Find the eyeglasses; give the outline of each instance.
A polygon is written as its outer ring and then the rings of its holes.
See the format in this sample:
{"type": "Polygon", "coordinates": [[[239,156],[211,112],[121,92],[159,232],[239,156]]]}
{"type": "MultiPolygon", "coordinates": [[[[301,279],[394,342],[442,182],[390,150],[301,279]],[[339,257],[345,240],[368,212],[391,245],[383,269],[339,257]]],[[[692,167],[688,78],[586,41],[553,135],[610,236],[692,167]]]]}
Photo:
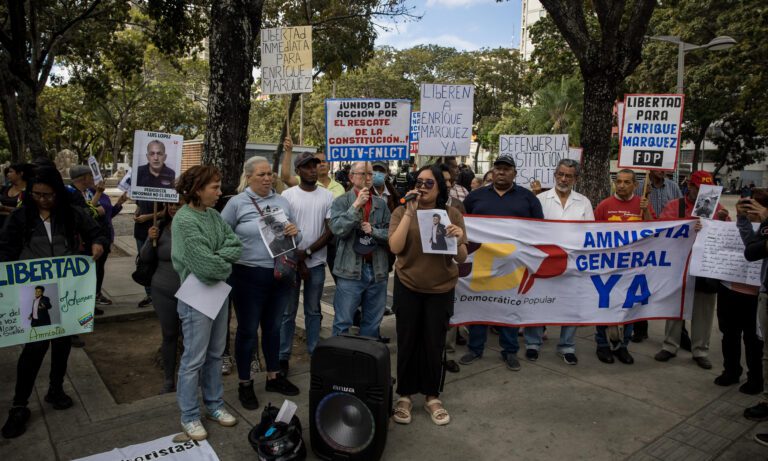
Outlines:
{"type": "Polygon", "coordinates": [[[576,176],[573,174],[567,174],[559,172],[554,175],[558,178],[561,178],[571,180],[575,179],[576,176]]]}
{"type": "Polygon", "coordinates": [[[34,200],[53,200],[56,194],[54,193],[45,193],[32,191],[31,194],[34,200]]]}
{"type": "Polygon", "coordinates": [[[415,183],[415,186],[417,189],[422,187],[428,190],[432,189],[435,185],[436,184],[435,180],[431,179],[421,180],[422,179],[417,179],[415,183]]]}
{"type": "Polygon", "coordinates": [[[373,173],[371,172],[352,172],[351,174],[363,175],[369,178],[371,178],[373,177],[373,173]]]}

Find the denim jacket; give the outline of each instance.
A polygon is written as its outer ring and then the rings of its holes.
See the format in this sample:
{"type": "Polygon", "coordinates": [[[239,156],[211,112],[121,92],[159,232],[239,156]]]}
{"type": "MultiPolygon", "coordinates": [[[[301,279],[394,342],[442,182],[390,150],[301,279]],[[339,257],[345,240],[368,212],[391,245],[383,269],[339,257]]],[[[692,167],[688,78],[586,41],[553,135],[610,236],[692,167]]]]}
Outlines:
{"type": "MultiPolygon", "coordinates": [[[[334,200],[331,209],[330,228],[337,240],[337,248],[333,274],[339,277],[360,281],[362,269],[363,257],[355,252],[353,247],[357,229],[362,225],[363,209],[357,210],[352,205],[356,199],[355,190],[351,190],[334,200]]],[[[374,195],[369,219],[375,241],[379,244],[372,254],[372,264],[376,283],[388,280],[388,230],[390,218],[390,212],[385,201],[374,195]]]]}

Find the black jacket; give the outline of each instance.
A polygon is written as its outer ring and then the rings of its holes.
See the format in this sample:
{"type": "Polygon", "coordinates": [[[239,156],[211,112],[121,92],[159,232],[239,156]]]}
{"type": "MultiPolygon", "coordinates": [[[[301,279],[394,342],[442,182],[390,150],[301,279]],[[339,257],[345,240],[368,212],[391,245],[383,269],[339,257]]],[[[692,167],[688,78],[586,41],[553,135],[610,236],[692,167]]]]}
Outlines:
{"type": "Polygon", "coordinates": [[[45,296],[42,296],[38,305],[38,318],[36,319],[32,318],[32,313],[30,313],[31,325],[33,327],[46,326],[51,325],[51,320],[49,312],[52,307],[49,297],[45,296]]]}

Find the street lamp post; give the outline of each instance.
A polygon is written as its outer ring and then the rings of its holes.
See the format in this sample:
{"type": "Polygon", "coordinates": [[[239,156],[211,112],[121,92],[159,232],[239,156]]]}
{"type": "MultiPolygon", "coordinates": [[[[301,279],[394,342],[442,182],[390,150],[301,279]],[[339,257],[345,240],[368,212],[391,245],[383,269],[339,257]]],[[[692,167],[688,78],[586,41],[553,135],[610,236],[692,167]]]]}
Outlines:
{"type": "MultiPolygon", "coordinates": [[[[677,94],[684,94],[684,67],[685,53],[701,49],[706,49],[714,51],[718,51],[727,49],[735,45],[737,41],[731,37],[725,36],[718,36],[706,44],[702,45],[698,45],[685,42],[678,36],[668,36],[649,36],[648,38],[652,40],[661,41],[672,43],[678,45],[677,74],[677,94]]],[[[678,170],[676,167],[675,176],[675,181],[678,181],[678,170]]],[[[703,166],[703,153],[702,151],[701,165],[703,166]]]]}

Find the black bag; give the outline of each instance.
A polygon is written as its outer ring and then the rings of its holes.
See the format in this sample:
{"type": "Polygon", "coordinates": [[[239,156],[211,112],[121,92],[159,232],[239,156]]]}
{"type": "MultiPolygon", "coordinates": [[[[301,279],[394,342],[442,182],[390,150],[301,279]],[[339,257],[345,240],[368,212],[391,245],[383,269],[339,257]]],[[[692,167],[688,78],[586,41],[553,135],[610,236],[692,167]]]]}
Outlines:
{"type": "Polygon", "coordinates": [[[152,255],[151,260],[142,259],[139,254],[136,259],[136,269],[131,276],[135,282],[145,287],[150,287],[153,276],[157,268],[158,262],[157,249],[153,245],[152,241],[148,239],[145,243],[145,245],[150,245],[152,249],[151,252],[152,255]]]}

